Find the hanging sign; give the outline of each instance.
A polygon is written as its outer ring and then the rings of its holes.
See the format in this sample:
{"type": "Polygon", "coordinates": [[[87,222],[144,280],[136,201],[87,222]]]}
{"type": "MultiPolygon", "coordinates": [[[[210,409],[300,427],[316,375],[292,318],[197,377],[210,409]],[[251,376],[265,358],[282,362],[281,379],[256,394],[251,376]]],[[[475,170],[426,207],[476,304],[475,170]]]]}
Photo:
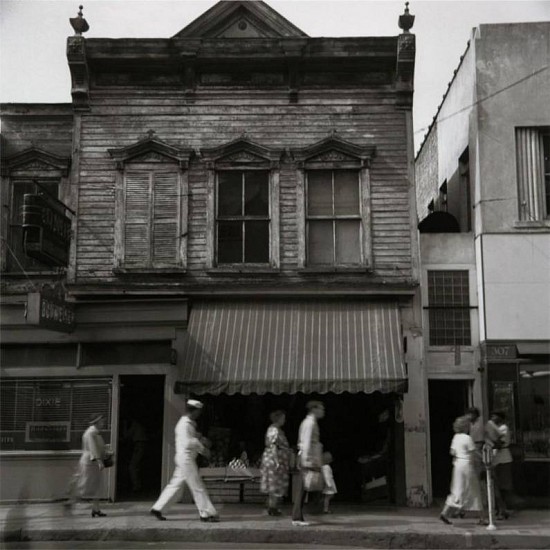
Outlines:
{"type": "Polygon", "coordinates": [[[70,332],[74,331],[75,319],[74,305],[64,300],[64,298],[47,292],[43,292],[28,293],[26,319],[28,324],[36,325],[51,330],[63,332],[70,332]]]}
{"type": "Polygon", "coordinates": [[[43,194],[24,194],[23,217],[24,247],[26,255],[48,265],[61,266],[66,266],[68,262],[69,249],[71,233],[71,220],[66,216],[64,208],[43,194]]]}

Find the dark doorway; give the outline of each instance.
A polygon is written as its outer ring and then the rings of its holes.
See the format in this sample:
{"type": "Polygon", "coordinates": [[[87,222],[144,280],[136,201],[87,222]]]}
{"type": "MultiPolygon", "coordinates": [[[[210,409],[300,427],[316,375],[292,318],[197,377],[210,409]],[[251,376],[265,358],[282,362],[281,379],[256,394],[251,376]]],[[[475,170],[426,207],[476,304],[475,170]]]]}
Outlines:
{"type": "Polygon", "coordinates": [[[429,380],[429,389],[430,429],[432,489],[434,497],[445,497],[449,491],[452,468],[452,461],[449,452],[450,444],[454,434],[452,425],[455,419],[464,413],[468,406],[469,381],[429,380]]]}
{"type": "Polygon", "coordinates": [[[139,499],[157,497],[160,490],[163,430],[164,398],[164,375],[129,375],[120,377],[119,435],[117,459],[117,475],[116,494],[117,500],[139,499]]]}

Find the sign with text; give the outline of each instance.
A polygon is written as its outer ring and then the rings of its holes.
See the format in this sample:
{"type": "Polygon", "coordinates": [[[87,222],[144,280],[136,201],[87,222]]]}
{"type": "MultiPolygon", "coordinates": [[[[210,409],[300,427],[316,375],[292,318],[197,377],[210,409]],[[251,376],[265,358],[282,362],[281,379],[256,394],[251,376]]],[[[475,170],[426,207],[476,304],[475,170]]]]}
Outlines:
{"type": "Polygon", "coordinates": [[[65,215],[65,211],[62,205],[56,203],[45,195],[39,194],[24,194],[23,215],[24,248],[27,255],[48,265],[59,266],[67,266],[71,233],[71,220],[65,215]]]}
{"type": "Polygon", "coordinates": [[[60,421],[47,421],[43,422],[26,422],[25,441],[27,443],[50,442],[70,442],[70,422],[60,421]]]}
{"type": "Polygon", "coordinates": [[[485,349],[486,357],[488,361],[512,360],[517,358],[517,349],[515,345],[511,344],[486,344],[485,349]]]}
{"type": "Polygon", "coordinates": [[[66,332],[71,332],[74,330],[75,318],[74,306],[62,298],[45,292],[28,293],[27,306],[27,314],[26,318],[28,324],[35,325],[55,331],[66,332]]]}

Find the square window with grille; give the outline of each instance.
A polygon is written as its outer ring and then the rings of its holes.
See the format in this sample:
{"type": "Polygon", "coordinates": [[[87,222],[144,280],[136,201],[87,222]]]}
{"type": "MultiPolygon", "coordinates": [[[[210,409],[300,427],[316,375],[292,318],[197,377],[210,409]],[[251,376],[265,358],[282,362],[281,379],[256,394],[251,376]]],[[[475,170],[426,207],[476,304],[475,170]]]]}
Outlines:
{"type": "Polygon", "coordinates": [[[269,172],[261,170],[240,171],[236,170],[218,171],[217,178],[217,212],[216,216],[217,254],[217,264],[268,264],[270,257],[270,235],[269,172]]]}
{"type": "Polygon", "coordinates": [[[428,271],[428,298],[429,320],[429,342],[431,346],[446,346],[471,345],[471,333],[469,287],[469,273],[465,270],[455,271],[443,270],[428,271]]]}
{"type": "Polygon", "coordinates": [[[363,262],[362,258],[361,209],[359,175],[357,171],[349,170],[312,170],[307,172],[306,230],[307,234],[307,262],[309,266],[360,266],[363,262]]]}

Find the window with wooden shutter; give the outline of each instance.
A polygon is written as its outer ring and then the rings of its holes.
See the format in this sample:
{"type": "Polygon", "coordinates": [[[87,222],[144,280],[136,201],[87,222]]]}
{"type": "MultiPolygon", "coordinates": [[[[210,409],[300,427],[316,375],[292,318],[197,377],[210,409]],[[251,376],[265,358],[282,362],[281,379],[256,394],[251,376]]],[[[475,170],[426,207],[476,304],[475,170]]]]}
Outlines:
{"type": "Polygon", "coordinates": [[[179,186],[179,175],[176,169],[169,171],[161,171],[153,169],[136,170],[128,169],[124,176],[124,239],[123,262],[125,267],[147,268],[172,267],[179,265],[181,261],[179,252],[181,211],[179,186]]]}

